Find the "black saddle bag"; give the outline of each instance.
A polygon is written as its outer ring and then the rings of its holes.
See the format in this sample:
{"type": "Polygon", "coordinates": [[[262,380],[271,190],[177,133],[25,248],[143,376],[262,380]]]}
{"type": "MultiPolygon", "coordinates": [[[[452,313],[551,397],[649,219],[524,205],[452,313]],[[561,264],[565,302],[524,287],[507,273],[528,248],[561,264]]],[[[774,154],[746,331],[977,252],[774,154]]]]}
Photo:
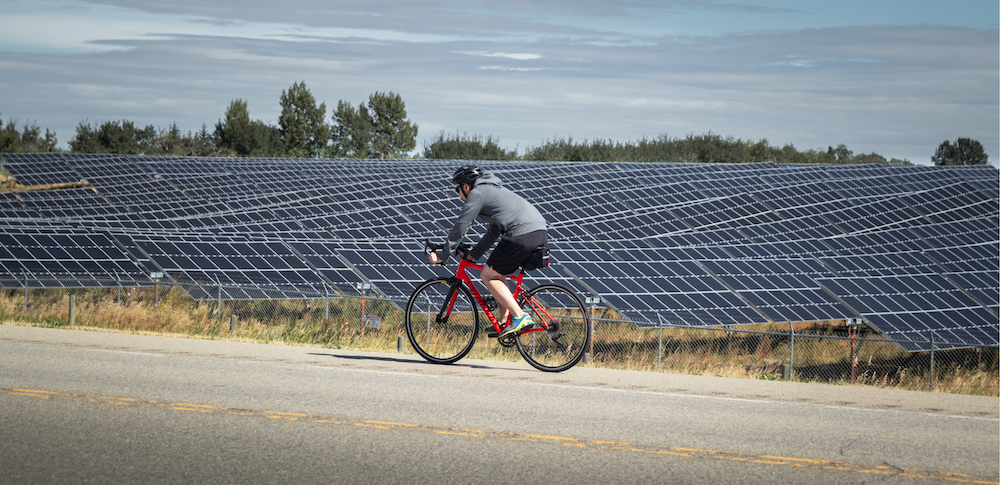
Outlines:
{"type": "Polygon", "coordinates": [[[542,245],[533,251],[521,264],[522,268],[527,271],[542,269],[548,266],[549,264],[550,255],[549,250],[546,245],[542,245]]]}

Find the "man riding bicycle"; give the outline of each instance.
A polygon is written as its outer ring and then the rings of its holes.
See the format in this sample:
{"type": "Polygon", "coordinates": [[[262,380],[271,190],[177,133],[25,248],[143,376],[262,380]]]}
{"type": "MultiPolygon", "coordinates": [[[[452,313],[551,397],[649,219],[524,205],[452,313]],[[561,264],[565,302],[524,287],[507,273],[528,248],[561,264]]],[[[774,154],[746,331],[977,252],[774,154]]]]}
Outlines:
{"type": "Polygon", "coordinates": [[[440,257],[435,251],[428,254],[431,264],[443,264],[459,245],[477,217],[488,224],[487,231],[475,247],[461,256],[471,262],[478,260],[500,238],[496,248],[490,255],[481,274],[482,281],[502,310],[501,322],[505,322],[508,314],[513,317],[513,323],[503,330],[499,337],[514,335],[533,326],[531,316],[524,312],[516,302],[507,284],[506,275],[514,273],[534,250],[547,243],[546,220],[535,207],[522,197],[503,187],[499,178],[474,166],[465,166],[456,170],[451,179],[456,191],[464,202],[460,214],[445,243],[440,257]]]}

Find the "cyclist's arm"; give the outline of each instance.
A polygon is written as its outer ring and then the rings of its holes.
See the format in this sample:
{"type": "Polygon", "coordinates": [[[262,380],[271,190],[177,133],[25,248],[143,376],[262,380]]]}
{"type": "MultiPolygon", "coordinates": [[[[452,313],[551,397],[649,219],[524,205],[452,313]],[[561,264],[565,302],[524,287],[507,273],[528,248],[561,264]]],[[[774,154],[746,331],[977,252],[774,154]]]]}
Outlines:
{"type": "Polygon", "coordinates": [[[489,250],[500,235],[500,230],[498,225],[492,223],[488,225],[487,230],[478,244],[470,251],[470,254],[476,261],[483,256],[487,250],[489,250]]]}
{"type": "Polygon", "coordinates": [[[437,257],[442,261],[447,261],[450,255],[459,245],[465,236],[472,224],[478,216],[482,207],[482,201],[480,197],[472,191],[463,205],[457,221],[449,233],[448,238],[444,243],[444,247],[437,257]]]}

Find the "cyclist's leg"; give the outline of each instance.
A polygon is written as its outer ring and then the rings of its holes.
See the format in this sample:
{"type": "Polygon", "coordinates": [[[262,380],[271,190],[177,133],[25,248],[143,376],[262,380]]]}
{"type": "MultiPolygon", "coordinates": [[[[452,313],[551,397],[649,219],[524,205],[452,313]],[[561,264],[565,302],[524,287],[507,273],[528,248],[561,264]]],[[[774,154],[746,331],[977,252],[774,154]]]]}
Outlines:
{"type": "Polygon", "coordinates": [[[480,276],[484,285],[495,299],[501,311],[501,325],[505,324],[507,315],[513,315],[514,318],[519,318],[522,314],[521,308],[515,300],[507,283],[506,276],[498,272],[491,266],[485,266],[480,276]]]}
{"type": "MultiPolygon", "coordinates": [[[[544,243],[546,239],[546,231],[536,231],[523,235],[501,238],[499,242],[487,261],[481,274],[482,281],[498,303],[502,314],[508,313],[515,318],[520,318],[523,313],[515,300],[507,283],[505,275],[515,273],[525,258],[539,245],[544,243]]],[[[500,321],[506,323],[506,317],[500,321]]]]}

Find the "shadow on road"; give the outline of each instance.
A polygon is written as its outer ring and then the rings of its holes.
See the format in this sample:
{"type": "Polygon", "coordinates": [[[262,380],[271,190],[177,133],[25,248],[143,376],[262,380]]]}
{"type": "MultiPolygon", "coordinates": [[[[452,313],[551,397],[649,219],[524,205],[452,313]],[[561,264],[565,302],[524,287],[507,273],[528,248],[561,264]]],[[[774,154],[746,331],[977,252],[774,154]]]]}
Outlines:
{"type": "MultiPolygon", "coordinates": [[[[376,356],[348,355],[339,355],[327,353],[309,353],[308,355],[327,357],[332,357],[341,359],[365,361],[379,361],[412,364],[438,365],[421,360],[376,356]]],[[[476,369],[499,369],[485,365],[480,365],[460,363],[448,364],[453,367],[460,367],[476,369]]]]}

